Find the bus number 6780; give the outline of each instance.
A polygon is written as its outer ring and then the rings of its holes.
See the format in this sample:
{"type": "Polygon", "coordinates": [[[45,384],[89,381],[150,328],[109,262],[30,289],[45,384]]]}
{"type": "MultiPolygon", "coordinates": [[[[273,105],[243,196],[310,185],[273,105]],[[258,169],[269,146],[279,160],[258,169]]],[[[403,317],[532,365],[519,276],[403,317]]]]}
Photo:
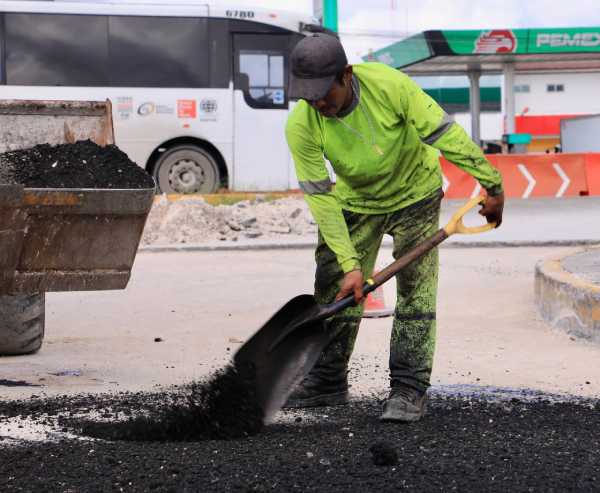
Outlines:
{"type": "Polygon", "coordinates": [[[236,10],[227,10],[226,12],[226,16],[229,17],[241,18],[248,19],[254,18],[255,14],[254,11],[236,10]]]}

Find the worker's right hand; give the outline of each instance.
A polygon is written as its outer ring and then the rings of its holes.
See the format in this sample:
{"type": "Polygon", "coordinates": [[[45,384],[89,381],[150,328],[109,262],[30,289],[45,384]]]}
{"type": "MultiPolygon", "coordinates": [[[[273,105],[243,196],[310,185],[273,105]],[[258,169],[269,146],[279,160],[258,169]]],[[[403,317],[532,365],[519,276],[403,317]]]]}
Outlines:
{"type": "Polygon", "coordinates": [[[353,271],[346,273],[342,281],[340,289],[336,297],[336,301],[337,301],[353,293],[357,305],[363,300],[363,289],[364,279],[361,270],[353,270],[353,271]]]}

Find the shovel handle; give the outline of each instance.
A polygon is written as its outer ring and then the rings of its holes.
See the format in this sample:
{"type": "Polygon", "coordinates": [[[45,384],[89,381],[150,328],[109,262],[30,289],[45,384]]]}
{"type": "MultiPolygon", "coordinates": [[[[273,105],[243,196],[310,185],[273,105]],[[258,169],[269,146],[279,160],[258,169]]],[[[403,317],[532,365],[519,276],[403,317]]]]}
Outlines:
{"type": "Polygon", "coordinates": [[[488,223],[484,225],[476,227],[468,227],[464,225],[463,220],[464,215],[478,204],[485,204],[485,196],[479,196],[470,200],[453,215],[447,225],[443,228],[449,236],[456,233],[463,234],[475,234],[492,230],[496,227],[496,223],[488,223]]]}
{"type": "MultiPolygon", "coordinates": [[[[363,294],[366,296],[394,276],[405,267],[441,243],[450,236],[457,233],[462,234],[475,234],[495,229],[496,223],[490,223],[476,227],[468,227],[464,225],[462,218],[466,213],[477,205],[485,202],[485,197],[480,196],[470,200],[453,215],[447,225],[439,230],[433,235],[421,243],[367,280],[363,286],[363,294]]],[[[355,305],[354,296],[350,295],[342,299],[329,305],[327,311],[328,317],[348,307],[355,305]]]]}
{"type": "MultiPolygon", "coordinates": [[[[379,272],[377,274],[366,280],[363,286],[363,293],[365,297],[396,274],[405,267],[449,237],[444,229],[440,229],[433,235],[379,272]]],[[[356,305],[353,294],[346,297],[327,306],[327,316],[330,316],[348,307],[356,305]]]]}

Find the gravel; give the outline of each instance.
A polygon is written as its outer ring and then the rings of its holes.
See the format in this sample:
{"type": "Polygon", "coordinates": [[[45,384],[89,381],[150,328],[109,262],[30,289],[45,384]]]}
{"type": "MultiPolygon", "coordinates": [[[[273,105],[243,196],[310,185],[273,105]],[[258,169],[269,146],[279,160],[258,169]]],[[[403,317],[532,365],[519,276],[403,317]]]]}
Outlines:
{"type": "Polygon", "coordinates": [[[154,205],[147,221],[142,240],[142,245],[197,244],[224,241],[238,241],[252,239],[271,239],[312,237],[316,238],[317,227],[304,200],[300,197],[289,197],[270,201],[260,200],[251,201],[247,200],[231,205],[211,205],[201,198],[185,199],[171,202],[163,195],[154,205]]]}

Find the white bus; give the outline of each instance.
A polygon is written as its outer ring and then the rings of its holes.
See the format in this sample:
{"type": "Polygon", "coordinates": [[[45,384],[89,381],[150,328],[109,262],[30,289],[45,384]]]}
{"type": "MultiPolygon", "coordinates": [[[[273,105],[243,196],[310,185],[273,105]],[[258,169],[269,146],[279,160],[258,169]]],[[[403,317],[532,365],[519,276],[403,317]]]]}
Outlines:
{"type": "Polygon", "coordinates": [[[132,0],[95,2],[38,0],[34,1],[0,1],[0,99],[69,100],[110,100],[112,104],[116,143],[133,160],[153,174],[161,191],[165,193],[209,193],[221,188],[242,191],[284,190],[298,187],[285,140],[284,129],[290,106],[287,95],[288,59],[290,51],[306,30],[319,30],[312,19],[285,12],[223,6],[223,2],[132,0]]]}

